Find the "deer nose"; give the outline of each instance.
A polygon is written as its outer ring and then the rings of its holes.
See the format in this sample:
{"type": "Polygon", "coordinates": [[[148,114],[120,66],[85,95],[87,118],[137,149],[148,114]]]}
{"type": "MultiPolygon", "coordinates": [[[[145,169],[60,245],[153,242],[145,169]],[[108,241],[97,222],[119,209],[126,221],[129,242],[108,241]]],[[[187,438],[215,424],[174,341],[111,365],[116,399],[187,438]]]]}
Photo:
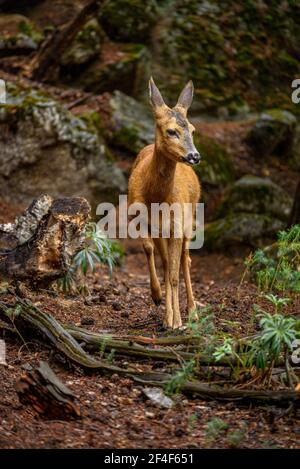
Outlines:
{"type": "Polygon", "coordinates": [[[200,160],[200,154],[197,152],[190,152],[185,158],[186,161],[190,164],[195,165],[193,164],[198,164],[200,160]]]}

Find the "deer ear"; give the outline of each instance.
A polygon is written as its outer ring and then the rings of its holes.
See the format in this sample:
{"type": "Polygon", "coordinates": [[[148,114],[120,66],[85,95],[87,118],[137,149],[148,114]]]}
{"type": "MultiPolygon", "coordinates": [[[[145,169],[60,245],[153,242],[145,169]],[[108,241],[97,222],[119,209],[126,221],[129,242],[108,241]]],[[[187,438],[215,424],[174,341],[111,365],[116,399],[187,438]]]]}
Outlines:
{"type": "Polygon", "coordinates": [[[181,110],[186,114],[191,104],[193,99],[194,89],[193,82],[190,80],[186,85],[182,91],[178,99],[178,101],[175,107],[180,109],[181,110]]]}
{"type": "Polygon", "coordinates": [[[154,110],[157,110],[157,108],[161,108],[165,106],[166,106],[159,90],[154,82],[153,78],[151,77],[149,81],[149,91],[150,101],[154,110]]]}

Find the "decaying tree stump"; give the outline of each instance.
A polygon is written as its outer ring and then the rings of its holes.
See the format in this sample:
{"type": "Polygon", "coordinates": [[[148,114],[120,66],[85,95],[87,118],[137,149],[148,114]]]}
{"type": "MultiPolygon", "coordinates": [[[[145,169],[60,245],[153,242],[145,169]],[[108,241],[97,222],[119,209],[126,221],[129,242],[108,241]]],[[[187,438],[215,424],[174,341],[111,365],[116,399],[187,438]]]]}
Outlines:
{"type": "Polygon", "coordinates": [[[84,227],[89,217],[90,207],[87,201],[82,198],[61,198],[53,200],[49,195],[43,195],[32,202],[29,208],[13,223],[0,225],[0,240],[7,249],[0,249],[0,278],[11,278],[17,280],[28,280],[35,284],[46,284],[60,277],[66,273],[70,265],[72,258],[82,243],[84,227]]]}
{"type": "Polygon", "coordinates": [[[75,396],[58,378],[46,362],[40,362],[39,368],[25,372],[15,384],[15,388],[18,394],[20,402],[25,405],[31,405],[37,413],[49,419],[57,419],[68,420],[71,418],[79,418],[81,415],[80,407],[75,401],[75,396]]]}

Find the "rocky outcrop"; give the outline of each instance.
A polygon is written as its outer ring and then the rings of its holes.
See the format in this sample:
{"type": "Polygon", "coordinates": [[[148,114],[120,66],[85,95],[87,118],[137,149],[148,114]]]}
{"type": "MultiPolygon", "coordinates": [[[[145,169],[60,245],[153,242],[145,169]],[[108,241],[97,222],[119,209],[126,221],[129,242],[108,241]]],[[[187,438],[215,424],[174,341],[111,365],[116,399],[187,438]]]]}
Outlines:
{"type": "Polygon", "coordinates": [[[207,183],[216,186],[221,185],[225,186],[229,183],[233,182],[235,173],[233,163],[230,155],[226,149],[212,139],[207,137],[196,135],[194,139],[195,144],[201,156],[201,163],[194,168],[202,183],[207,183]]]}
{"type": "Polygon", "coordinates": [[[96,19],[92,19],[87,22],[82,29],[77,35],[71,46],[63,55],[60,60],[61,65],[66,68],[71,68],[77,66],[81,66],[89,62],[98,56],[101,49],[101,45],[104,38],[104,34],[99,25],[96,19]]]}
{"type": "Polygon", "coordinates": [[[6,14],[4,15],[0,15],[0,56],[23,54],[29,53],[38,49],[38,47],[43,38],[41,31],[37,28],[35,24],[26,17],[18,14],[6,14]]]}
{"type": "Polygon", "coordinates": [[[156,0],[106,0],[99,10],[99,17],[101,25],[111,39],[113,40],[129,42],[148,42],[151,30],[157,20],[158,12],[158,6],[156,0]]]}
{"type": "Polygon", "coordinates": [[[103,97],[102,116],[105,137],[111,146],[124,151],[134,157],[144,146],[154,142],[154,120],[150,108],[140,103],[134,99],[118,91],[111,94],[106,93],[103,97]]]}
{"type": "Polygon", "coordinates": [[[99,94],[108,91],[119,90],[131,95],[138,95],[143,85],[148,78],[148,54],[147,50],[143,45],[135,44],[116,44],[107,40],[101,45],[101,51],[94,60],[78,73],[76,79],[72,73],[64,77],[64,80],[71,82],[73,86],[99,94]]]}
{"type": "Polygon", "coordinates": [[[255,247],[267,243],[270,239],[274,239],[276,233],[280,230],[284,229],[285,225],[282,221],[279,220],[266,215],[243,213],[237,213],[221,219],[216,220],[208,225],[205,230],[204,243],[204,247],[208,249],[215,249],[224,250],[229,246],[246,245],[255,247]]]}
{"type": "Polygon", "coordinates": [[[246,175],[234,183],[226,195],[218,211],[218,216],[225,216],[241,212],[246,213],[263,214],[287,222],[292,208],[292,198],[280,187],[269,179],[250,175],[246,175]]]}
{"type": "Polygon", "coordinates": [[[90,122],[74,116],[51,98],[32,90],[21,91],[10,84],[7,104],[0,105],[0,197],[8,202],[26,204],[42,193],[47,193],[53,197],[68,196],[82,196],[88,199],[94,206],[102,200],[115,199],[119,192],[125,190],[126,186],[123,174],[112,162],[102,137],[90,122]]]}
{"type": "Polygon", "coordinates": [[[276,233],[280,230],[285,228],[291,212],[293,202],[290,196],[280,187],[270,180],[249,175],[247,175],[234,183],[232,187],[228,190],[222,203],[218,210],[217,216],[217,220],[208,225],[205,232],[205,246],[209,248],[225,248],[229,245],[242,244],[257,246],[275,237],[276,233]]]}
{"type": "Polygon", "coordinates": [[[282,158],[289,158],[291,153],[292,144],[297,123],[296,117],[291,113],[287,111],[279,109],[271,109],[262,113],[250,129],[245,140],[252,150],[254,156],[258,158],[264,158],[272,154],[276,154],[282,158]]]}

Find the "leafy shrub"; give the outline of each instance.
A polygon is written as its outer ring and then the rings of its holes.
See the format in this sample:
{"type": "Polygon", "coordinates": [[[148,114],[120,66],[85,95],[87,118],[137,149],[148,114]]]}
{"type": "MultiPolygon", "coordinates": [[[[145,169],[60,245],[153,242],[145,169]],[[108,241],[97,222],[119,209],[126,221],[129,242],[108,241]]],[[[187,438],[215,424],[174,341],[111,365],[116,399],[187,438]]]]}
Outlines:
{"type": "Polygon", "coordinates": [[[288,299],[284,298],[280,298],[274,295],[265,295],[266,299],[271,302],[274,308],[274,314],[269,313],[262,309],[257,308],[257,313],[260,318],[259,323],[261,330],[260,334],[248,341],[238,347],[232,338],[226,338],[222,344],[215,348],[213,355],[218,362],[226,357],[231,357],[236,359],[238,364],[243,368],[250,368],[255,366],[257,370],[270,370],[277,363],[279,359],[284,357],[287,351],[292,351],[292,344],[295,339],[300,337],[300,321],[290,317],[285,316],[279,313],[282,307],[287,304],[288,299]]]}
{"type": "Polygon", "coordinates": [[[86,225],[84,235],[84,247],[79,251],[75,255],[69,270],[65,276],[59,280],[58,285],[61,290],[65,292],[76,291],[83,293],[88,291],[85,279],[88,273],[90,272],[94,273],[97,265],[102,264],[108,265],[111,273],[114,265],[121,261],[124,254],[124,252],[121,246],[118,242],[109,240],[99,229],[96,223],[91,222],[86,225]]]}
{"type": "Polygon", "coordinates": [[[263,291],[281,291],[300,292],[300,225],[294,225],[290,230],[278,232],[278,243],[264,249],[260,249],[246,259],[246,271],[250,271],[260,290],[263,291]]]}

